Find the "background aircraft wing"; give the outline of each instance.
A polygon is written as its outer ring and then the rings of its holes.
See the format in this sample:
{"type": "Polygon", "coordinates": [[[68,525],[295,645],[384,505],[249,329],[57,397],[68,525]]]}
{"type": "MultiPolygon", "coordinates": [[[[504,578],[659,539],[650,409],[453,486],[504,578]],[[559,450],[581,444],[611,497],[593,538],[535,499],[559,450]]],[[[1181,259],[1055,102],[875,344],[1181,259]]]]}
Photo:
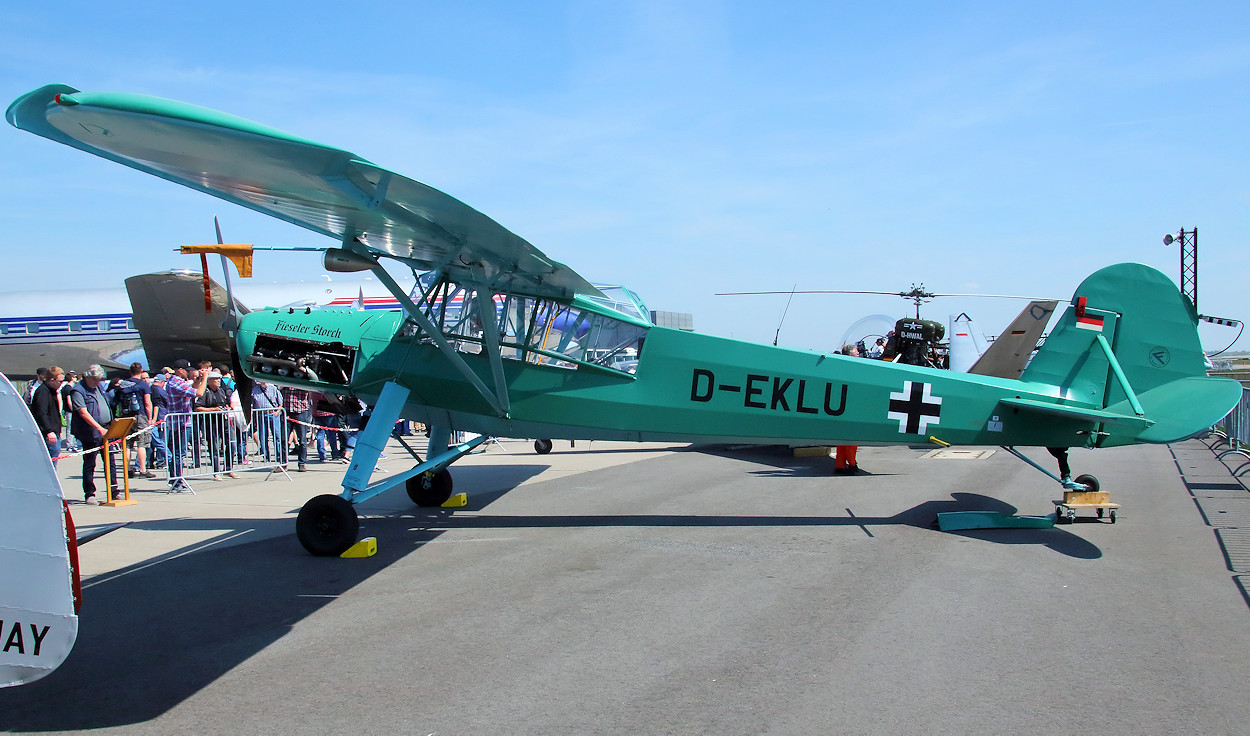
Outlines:
{"type": "Polygon", "coordinates": [[[974,374],[1014,379],[1021,376],[1044,330],[1059,302],[1052,300],[1031,301],[967,372],[974,374]]]}
{"type": "Polygon", "coordinates": [[[573,270],[546,257],[543,253],[487,216],[440,191],[377,166],[359,156],[224,113],[161,98],[123,93],[85,93],[64,85],[49,85],[22,96],[7,109],[6,120],[16,127],[280,219],[335,239],[337,245],[357,239],[371,251],[404,260],[418,270],[445,269],[455,280],[538,296],[570,297],[577,293],[597,295],[598,291],[573,270]]]}
{"type": "Polygon", "coordinates": [[[67,513],[64,509],[61,490],[42,436],[23,400],[6,377],[0,374],[0,425],[6,428],[4,441],[0,443],[0,465],[4,470],[4,480],[0,487],[0,577],[0,673],[0,687],[19,685],[35,681],[55,670],[68,656],[77,637],[78,623],[74,605],[73,580],[66,530],[67,513]]]}
{"type": "MultiPolygon", "coordinates": [[[[231,355],[229,335],[222,326],[229,313],[227,290],[214,280],[209,279],[211,311],[206,314],[203,279],[200,273],[172,271],[131,276],[124,281],[133,311],[132,317],[151,367],[157,371],[163,366],[171,366],[178,358],[190,361],[210,360],[215,364],[230,363],[231,355]]],[[[234,307],[237,315],[247,314],[250,310],[236,298],[234,307]]]]}

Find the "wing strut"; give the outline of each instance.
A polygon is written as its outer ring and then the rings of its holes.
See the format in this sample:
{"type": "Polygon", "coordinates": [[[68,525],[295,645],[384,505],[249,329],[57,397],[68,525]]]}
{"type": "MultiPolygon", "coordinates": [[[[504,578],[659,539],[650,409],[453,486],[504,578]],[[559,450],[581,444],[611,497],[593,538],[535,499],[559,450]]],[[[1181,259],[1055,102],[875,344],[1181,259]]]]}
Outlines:
{"type": "Polygon", "coordinates": [[[504,416],[508,416],[510,412],[510,401],[503,369],[499,337],[500,320],[496,308],[492,293],[487,291],[483,300],[483,291],[475,289],[474,295],[481,320],[484,344],[489,353],[490,364],[495,385],[496,396],[499,400],[504,416]]]}
{"type": "MultiPolygon", "coordinates": [[[[408,317],[417,322],[449,361],[473,386],[499,417],[509,418],[506,396],[503,401],[492,392],[448,342],[438,327],[434,325],[403,289],[399,286],[385,269],[375,260],[370,270],[386,287],[398,301],[408,317]]],[[[502,384],[502,367],[495,369],[495,362],[500,359],[497,339],[492,349],[492,371],[498,370],[495,377],[497,386],[502,384]]],[[[491,307],[493,312],[493,301],[491,307]]]]}

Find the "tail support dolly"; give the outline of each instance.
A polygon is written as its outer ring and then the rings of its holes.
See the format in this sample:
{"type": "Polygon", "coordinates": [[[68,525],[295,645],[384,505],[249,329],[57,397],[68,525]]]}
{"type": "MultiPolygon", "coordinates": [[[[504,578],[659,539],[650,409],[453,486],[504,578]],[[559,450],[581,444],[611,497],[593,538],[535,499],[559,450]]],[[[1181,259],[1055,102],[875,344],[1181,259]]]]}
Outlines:
{"type": "Polygon", "coordinates": [[[1071,480],[1065,480],[1058,477],[1018,451],[1014,447],[1000,446],[1006,451],[1054,480],[1064,488],[1063,499],[1052,501],[1056,508],[1056,523],[1074,523],[1076,516],[1076,509],[1095,509],[1097,517],[1101,519],[1106,513],[1111,523],[1115,523],[1119,504],[1110,502],[1108,492],[1100,490],[1098,478],[1089,474],[1082,474],[1071,480]]]}

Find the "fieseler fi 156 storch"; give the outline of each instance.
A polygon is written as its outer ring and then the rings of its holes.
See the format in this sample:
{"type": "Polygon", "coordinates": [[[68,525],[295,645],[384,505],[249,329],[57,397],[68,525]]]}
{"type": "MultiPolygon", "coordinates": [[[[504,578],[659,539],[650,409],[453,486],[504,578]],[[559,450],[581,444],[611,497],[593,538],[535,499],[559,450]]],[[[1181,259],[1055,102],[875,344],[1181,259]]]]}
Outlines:
{"type": "Polygon", "coordinates": [[[33,91],[12,103],[5,116],[16,127],[301,226],[330,239],[323,261],[331,271],[370,271],[390,288],[403,309],[383,313],[332,309],[254,311],[240,321],[235,345],[243,367],[252,377],[310,389],[355,395],[373,406],[372,420],[361,435],[340,494],[315,497],[302,508],[296,528],[302,544],[314,554],[339,554],[355,542],[359,523],[352,504],[402,484],[418,504],[439,504],[452,493],[449,466],[488,436],[575,439],[806,444],[892,444],[937,441],[954,445],[1100,447],[1176,441],[1208,428],[1237,404],[1239,383],[1206,376],[1194,307],[1162,273],[1137,263],[1108,266],[1083,280],[1046,342],[1018,381],[757,344],[658,327],[630,294],[610,296],[489,218],[452,197],[352,154],[226,114],[169,100],[132,94],[86,93],[59,84],[33,91]],[[432,426],[428,455],[406,472],[370,479],[392,423],[401,416],[432,426]],[[411,296],[381,266],[385,258],[423,274],[411,296]],[[457,446],[449,443],[453,428],[483,435],[457,446]]]}

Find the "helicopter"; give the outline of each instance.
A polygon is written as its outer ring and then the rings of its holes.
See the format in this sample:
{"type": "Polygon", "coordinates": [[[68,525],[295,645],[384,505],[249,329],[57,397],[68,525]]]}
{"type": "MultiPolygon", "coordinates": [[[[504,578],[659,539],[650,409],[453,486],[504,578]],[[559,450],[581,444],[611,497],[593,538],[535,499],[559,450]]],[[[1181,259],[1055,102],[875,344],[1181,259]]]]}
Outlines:
{"type": "MultiPolygon", "coordinates": [[[[860,355],[911,365],[946,369],[950,367],[948,344],[942,342],[946,335],[946,327],[942,322],[921,318],[921,306],[936,298],[961,297],[1028,299],[1032,301],[1004,334],[1015,337],[1009,349],[1005,344],[997,353],[1010,349],[1014,355],[1020,352],[1016,343],[1035,330],[1017,329],[1017,323],[1030,314],[1032,322],[1039,322],[1030,342],[1035,346],[1043,328],[1060,300],[1035,298],[1015,295],[961,293],[937,293],[926,290],[924,284],[913,282],[907,291],[853,290],[803,290],[717,293],[716,296],[745,296],[787,294],[792,298],[797,294],[862,294],[899,296],[912,302],[915,314],[897,319],[890,327],[890,318],[883,315],[873,315],[857,321],[843,334],[842,345],[855,345],[860,355]],[[879,356],[872,345],[878,341],[883,341],[879,356]]],[[[1003,377],[1018,377],[1019,369],[1012,374],[1003,377]]]]}

